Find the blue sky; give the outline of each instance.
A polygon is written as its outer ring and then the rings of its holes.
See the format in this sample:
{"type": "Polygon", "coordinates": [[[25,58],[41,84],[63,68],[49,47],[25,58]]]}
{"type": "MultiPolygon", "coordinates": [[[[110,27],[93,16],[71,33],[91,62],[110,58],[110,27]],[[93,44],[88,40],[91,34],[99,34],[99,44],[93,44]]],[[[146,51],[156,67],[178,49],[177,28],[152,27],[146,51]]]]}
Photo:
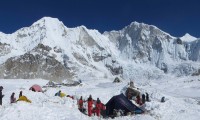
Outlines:
{"type": "Polygon", "coordinates": [[[186,32],[196,37],[200,37],[200,1],[198,0],[0,0],[0,31],[7,33],[12,33],[20,28],[30,26],[34,22],[40,19],[45,16],[55,17],[62,21],[68,27],[74,27],[84,25],[88,28],[92,29],[96,29],[101,32],[113,30],[119,30],[128,25],[132,22],[136,21],[154,25],[167,32],[174,36],[183,36],[186,32]]]}

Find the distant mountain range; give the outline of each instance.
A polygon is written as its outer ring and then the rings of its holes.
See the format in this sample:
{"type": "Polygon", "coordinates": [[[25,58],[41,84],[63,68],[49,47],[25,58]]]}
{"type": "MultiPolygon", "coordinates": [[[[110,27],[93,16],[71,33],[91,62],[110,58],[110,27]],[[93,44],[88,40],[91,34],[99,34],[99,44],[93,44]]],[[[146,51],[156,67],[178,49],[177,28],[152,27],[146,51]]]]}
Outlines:
{"type": "MultiPolygon", "coordinates": [[[[200,39],[194,37],[187,34],[182,37],[174,37],[152,25],[146,25],[148,24],[134,22],[122,29],[123,30],[106,32],[102,34],[95,30],[88,30],[85,26],[81,26],[74,28],[69,28],[56,18],[45,17],[30,25],[32,26],[22,28],[12,34],[5,34],[0,31],[0,78],[8,79],[12,78],[22,78],[26,79],[33,78],[42,78],[56,81],[81,79],[85,76],[97,77],[107,77],[115,75],[119,75],[125,78],[132,79],[131,75],[134,70],[138,71],[141,67],[145,68],[142,73],[146,74],[145,70],[147,65],[149,69],[157,70],[160,74],[171,74],[176,76],[189,75],[200,75],[200,39]]],[[[157,74],[153,72],[152,74],[157,74]]]]}

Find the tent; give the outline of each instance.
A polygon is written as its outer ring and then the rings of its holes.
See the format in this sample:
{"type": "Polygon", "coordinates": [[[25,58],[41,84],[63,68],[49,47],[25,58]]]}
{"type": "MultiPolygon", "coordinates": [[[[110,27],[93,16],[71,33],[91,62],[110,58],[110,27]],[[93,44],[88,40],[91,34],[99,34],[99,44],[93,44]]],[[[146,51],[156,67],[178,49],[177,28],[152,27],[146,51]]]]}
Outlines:
{"type": "Polygon", "coordinates": [[[122,82],[121,79],[120,79],[117,77],[116,77],[113,82],[114,83],[118,83],[122,82]]]}
{"type": "Polygon", "coordinates": [[[140,109],[140,108],[135,105],[124,96],[124,94],[119,94],[121,95],[114,96],[107,102],[106,107],[106,112],[107,116],[113,116],[114,114],[114,109],[116,110],[120,110],[124,111],[124,114],[126,114],[130,112],[135,114],[139,114],[144,113],[144,111],[140,109]]]}
{"type": "Polygon", "coordinates": [[[26,96],[22,96],[16,101],[23,101],[31,103],[31,99],[30,101],[26,96]]]}
{"type": "Polygon", "coordinates": [[[53,81],[49,81],[46,85],[50,87],[56,87],[56,85],[53,81]]]}
{"type": "MultiPolygon", "coordinates": [[[[61,92],[59,97],[62,97],[60,98],[67,96],[66,94],[61,92]]],[[[58,96],[59,93],[56,93],[55,96],[58,96]]]]}
{"type": "Polygon", "coordinates": [[[32,86],[29,90],[31,90],[37,92],[42,92],[42,88],[38,85],[36,84],[32,86]]]}
{"type": "Polygon", "coordinates": [[[65,97],[67,95],[64,93],[60,93],[60,97],[65,97]]]}

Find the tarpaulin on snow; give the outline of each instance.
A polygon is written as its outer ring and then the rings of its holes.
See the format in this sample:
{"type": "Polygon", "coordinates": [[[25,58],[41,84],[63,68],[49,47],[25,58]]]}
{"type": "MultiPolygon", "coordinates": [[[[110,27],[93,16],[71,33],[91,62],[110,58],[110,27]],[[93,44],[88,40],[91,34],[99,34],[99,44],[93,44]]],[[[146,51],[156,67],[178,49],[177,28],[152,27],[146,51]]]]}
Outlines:
{"type": "Polygon", "coordinates": [[[109,117],[109,115],[113,115],[113,111],[114,109],[118,110],[120,109],[124,111],[125,113],[130,112],[134,112],[132,113],[139,114],[145,112],[139,108],[130,101],[122,94],[119,95],[115,96],[114,96],[107,102],[106,107],[106,113],[109,117]]]}

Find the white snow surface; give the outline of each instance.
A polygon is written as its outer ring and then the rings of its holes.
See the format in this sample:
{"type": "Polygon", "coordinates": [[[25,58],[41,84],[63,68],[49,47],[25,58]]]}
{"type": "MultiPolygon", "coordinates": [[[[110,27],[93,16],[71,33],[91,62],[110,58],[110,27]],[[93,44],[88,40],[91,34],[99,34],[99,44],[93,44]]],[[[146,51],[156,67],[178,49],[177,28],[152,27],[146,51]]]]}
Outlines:
{"type": "MultiPolygon", "coordinates": [[[[83,86],[69,87],[63,86],[60,88],[45,88],[47,91],[43,93],[30,91],[29,88],[34,84],[38,84],[42,86],[49,82],[46,80],[36,80],[12,79],[10,80],[0,79],[0,85],[4,86],[3,93],[5,96],[3,99],[3,104],[0,108],[0,120],[60,120],[90,120],[100,119],[95,116],[89,117],[79,112],[77,105],[77,99],[73,100],[70,98],[60,98],[53,95],[60,90],[68,95],[72,95],[76,98],[78,98],[82,95],[85,100],[91,94],[93,97],[93,99],[97,99],[98,96],[102,102],[106,103],[112,96],[120,94],[121,90],[126,86],[128,81],[124,81],[118,84],[111,83],[113,79],[106,79],[96,80],[92,83],[89,77],[87,80],[83,80],[83,86]],[[10,96],[14,91],[17,98],[21,89],[26,97],[32,101],[33,103],[19,102],[10,105],[10,96]]],[[[150,110],[150,112],[143,114],[139,115],[120,117],[114,119],[118,120],[130,120],[134,119],[139,120],[198,120],[200,117],[200,104],[199,106],[200,98],[199,94],[200,90],[199,83],[200,85],[200,79],[197,77],[187,78],[189,77],[179,78],[180,79],[170,77],[166,79],[156,80],[147,81],[149,80],[142,80],[135,81],[135,85],[139,88],[140,91],[149,93],[151,102],[146,102],[146,109],[150,110]],[[160,102],[161,96],[165,96],[166,102],[162,103],[160,102]]]]}

